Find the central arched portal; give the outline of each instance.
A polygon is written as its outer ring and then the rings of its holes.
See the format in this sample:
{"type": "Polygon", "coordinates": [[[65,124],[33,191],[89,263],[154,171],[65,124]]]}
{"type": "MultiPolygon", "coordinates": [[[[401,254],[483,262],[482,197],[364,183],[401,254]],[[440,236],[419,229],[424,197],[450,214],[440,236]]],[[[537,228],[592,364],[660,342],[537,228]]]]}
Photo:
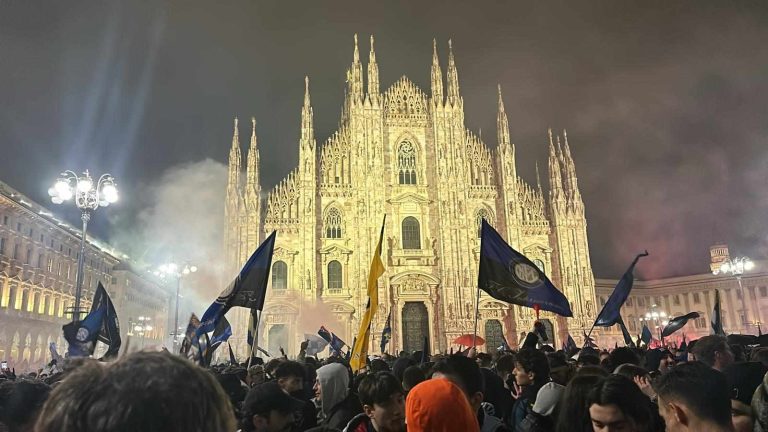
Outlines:
{"type": "Polygon", "coordinates": [[[427,309],[423,302],[406,302],[402,311],[403,345],[403,350],[409,353],[422,350],[424,345],[424,339],[429,337],[429,319],[427,309]]]}
{"type": "Polygon", "coordinates": [[[547,319],[542,319],[540,320],[544,327],[547,335],[548,340],[543,343],[554,347],[558,346],[555,343],[555,335],[554,326],[551,320],[547,319]]]}
{"type": "Polygon", "coordinates": [[[491,353],[496,352],[500,346],[504,345],[504,338],[503,333],[502,326],[500,321],[495,319],[486,320],[485,328],[486,352],[491,353]]]}
{"type": "Polygon", "coordinates": [[[282,324],[275,324],[270,327],[268,333],[268,350],[271,356],[274,357],[280,356],[280,348],[288,349],[289,345],[288,336],[288,331],[286,325],[282,324]]]}

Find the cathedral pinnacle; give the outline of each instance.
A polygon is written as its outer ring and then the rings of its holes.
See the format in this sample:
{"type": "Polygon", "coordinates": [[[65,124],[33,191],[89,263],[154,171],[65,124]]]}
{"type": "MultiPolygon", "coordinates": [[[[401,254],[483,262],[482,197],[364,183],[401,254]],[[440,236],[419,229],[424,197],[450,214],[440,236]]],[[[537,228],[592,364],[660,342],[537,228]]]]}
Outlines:
{"type": "Polygon", "coordinates": [[[368,90],[370,101],[375,104],[378,100],[379,86],[379,72],[374,49],[374,36],[370,35],[370,48],[368,70],[368,90]]]}
{"type": "Polygon", "coordinates": [[[452,41],[449,39],[448,43],[449,47],[449,56],[447,76],[447,92],[448,102],[454,105],[460,101],[459,88],[458,75],[457,70],[455,65],[455,61],[452,49],[452,41]]]}
{"type": "Polygon", "coordinates": [[[509,130],[508,121],[505,109],[501,92],[501,87],[499,83],[498,88],[498,102],[497,125],[497,142],[498,146],[503,147],[510,145],[510,137],[509,130]]]}
{"type": "Polygon", "coordinates": [[[357,33],[354,33],[354,46],[353,61],[351,66],[347,73],[348,91],[350,98],[353,103],[359,103],[363,101],[363,84],[362,65],[360,62],[357,33]]]}
{"type": "Polygon", "coordinates": [[[438,104],[442,105],[443,101],[443,83],[442,74],[439,62],[436,39],[433,39],[433,54],[431,70],[431,89],[433,101],[438,104]]]}
{"type": "Polygon", "coordinates": [[[239,152],[239,137],[238,118],[239,117],[235,116],[234,121],[234,126],[232,144],[232,146],[233,150],[236,146],[237,147],[239,152]]]}
{"type": "Polygon", "coordinates": [[[259,153],[256,132],[256,121],[255,117],[251,117],[252,128],[252,132],[249,150],[248,149],[246,172],[246,198],[248,205],[253,206],[255,201],[259,200],[253,197],[254,192],[259,192],[260,188],[258,179],[259,175],[259,153]]]}
{"type": "Polygon", "coordinates": [[[372,34],[370,37],[370,45],[369,62],[376,62],[375,56],[374,43],[374,37],[372,34]]]}
{"type": "Polygon", "coordinates": [[[256,129],[256,121],[255,116],[251,118],[252,125],[251,146],[251,148],[255,148],[257,146],[256,129]]]}
{"type": "MultiPolygon", "coordinates": [[[[562,175],[561,170],[561,166],[559,154],[560,152],[556,150],[553,141],[552,129],[548,129],[549,143],[549,158],[548,162],[549,168],[550,200],[554,202],[559,202],[564,201],[562,175]]],[[[558,150],[559,148],[559,136],[558,138],[558,150]]]]}
{"type": "Polygon", "coordinates": [[[229,157],[227,195],[228,214],[233,214],[238,207],[241,188],[240,179],[240,172],[242,167],[240,143],[239,142],[238,119],[236,116],[234,119],[234,128],[231,149],[230,147],[229,157]]]}
{"type": "Polygon", "coordinates": [[[355,32],[354,37],[354,48],[353,59],[353,63],[359,63],[360,59],[359,53],[358,42],[358,36],[355,32]]]}
{"type": "Polygon", "coordinates": [[[307,108],[311,106],[310,103],[309,83],[309,79],[308,76],[305,76],[305,86],[304,103],[304,107],[307,108]]]}
{"type": "Polygon", "coordinates": [[[312,148],[313,144],[314,135],[313,128],[313,111],[310,103],[309,86],[309,80],[308,76],[305,76],[305,89],[304,104],[302,108],[301,121],[301,145],[303,148],[306,144],[312,148]]]}

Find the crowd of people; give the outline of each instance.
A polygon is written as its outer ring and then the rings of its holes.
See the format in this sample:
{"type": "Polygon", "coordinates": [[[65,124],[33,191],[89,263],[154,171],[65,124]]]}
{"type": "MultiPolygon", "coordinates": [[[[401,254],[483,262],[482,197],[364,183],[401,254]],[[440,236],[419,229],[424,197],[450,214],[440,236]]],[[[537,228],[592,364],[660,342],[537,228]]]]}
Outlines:
{"type": "Polygon", "coordinates": [[[249,364],[222,364],[205,370],[186,358],[163,352],[136,352],[108,364],[91,359],[68,359],[61,371],[50,375],[4,373],[0,382],[0,431],[76,432],[195,431],[291,432],[296,431],[393,432],[494,431],[543,432],[768,431],[768,348],[731,345],[724,336],[706,336],[688,345],[687,349],[619,347],[609,352],[588,348],[566,352],[538,343],[533,332],[519,350],[485,354],[470,350],[461,354],[428,356],[421,352],[370,358],[365,368],[355,375],[343,357],[334,355],[323,360],[301,354],[297,359],[277,358],[264,363],[255,358],[249,364]]]}

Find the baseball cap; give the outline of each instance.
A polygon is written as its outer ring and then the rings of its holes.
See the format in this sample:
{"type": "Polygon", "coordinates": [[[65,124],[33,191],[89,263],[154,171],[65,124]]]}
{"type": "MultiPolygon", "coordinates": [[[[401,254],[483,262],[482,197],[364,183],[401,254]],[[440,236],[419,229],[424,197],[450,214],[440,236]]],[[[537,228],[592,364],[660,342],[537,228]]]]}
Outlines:
{"type": "Polygon", "coordinates": [[[244,404],[244,410],[249,415],[263,414],[268,415],[272,410],[284,413],[294,412],[303,410],[305,403],[298,399],[292,397],[282,390],[282,388],[275,382],[267,382],[256,386],[251,389],[245,399],[244,404]]]}

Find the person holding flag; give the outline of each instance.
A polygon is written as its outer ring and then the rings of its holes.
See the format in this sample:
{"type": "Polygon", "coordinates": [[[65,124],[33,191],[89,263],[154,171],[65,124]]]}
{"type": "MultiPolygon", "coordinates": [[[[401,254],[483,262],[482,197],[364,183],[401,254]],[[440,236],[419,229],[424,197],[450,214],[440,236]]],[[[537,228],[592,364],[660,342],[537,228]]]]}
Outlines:
{"type": "Polygon", "coordinates": [[[199,346],[201,336],[214,331],[225,314],[233,307],[237,306],[259,311],[263,309],[271,265],[276,235],[275,230],[264,241],[251,256],[238,275],[205,312],[200,320],[200,325],[195,332],[193,342],[199,346]]]}
{"type": "Polygon", "coordinates": [[[89,314],[81,321],[68,323],[62,327],[65,338],[69,344],[68,351],[68,357],[87,357],[93,355],[97,341],[107,344],[108,348],[102,359],[109,359],[117,357],[121,344],[119,323],[114,306],[104,286],[99,282],[93,300],[89,314]]]}
{"type": "Polygon", "coordinates": [[[378,278],[383,275],[385,270],[383,262],[381,258],[383,236],[386,218],[385,216],[381,228],[379,240],[373,256],[367,284],[368,300],[365,312],[361,321],[359,331],[352,350],[349,362],[353,372],[357,372],[366,365],[368,348],[370,340],[371,324],[378,307],[378,278]]]}
{"type": "Polygon", "coordinates": [[[619,281],[597,317],[587,337],[590,336],[594,327],[608,327],[619,324],[627,346],[633,345],[631,338],[621,317],[620,312],[622,307],[629,295],[633,286],[634,278],[633,272],[636,265],[640,258],[650,255],[646,251],[636,256],[627,270],[619,281]]]}

